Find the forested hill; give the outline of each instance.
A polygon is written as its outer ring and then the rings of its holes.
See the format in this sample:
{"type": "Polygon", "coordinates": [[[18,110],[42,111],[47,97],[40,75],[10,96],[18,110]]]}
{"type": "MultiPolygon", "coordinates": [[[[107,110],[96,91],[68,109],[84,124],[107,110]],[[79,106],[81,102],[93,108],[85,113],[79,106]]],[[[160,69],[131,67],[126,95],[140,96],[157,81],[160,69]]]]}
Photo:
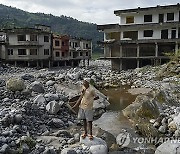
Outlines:
{"type": "Polygon", "coordinates": [[[35,24],[41,24],[51,26],[52,31],[55,33],[63,34],[67,34],[73,36],[93,39],[94,44],[98,41],[103,39],[103,34],[97,31],[96,28],[97,25],[95,24],[84,22],[79,21],[70,17],[64,16],[55,16],[51,14],[37,13],[30,13],[16,8],[10,7],[0,4],[0,28],[4,28],[21,27],[34,27],[35,24]]]}

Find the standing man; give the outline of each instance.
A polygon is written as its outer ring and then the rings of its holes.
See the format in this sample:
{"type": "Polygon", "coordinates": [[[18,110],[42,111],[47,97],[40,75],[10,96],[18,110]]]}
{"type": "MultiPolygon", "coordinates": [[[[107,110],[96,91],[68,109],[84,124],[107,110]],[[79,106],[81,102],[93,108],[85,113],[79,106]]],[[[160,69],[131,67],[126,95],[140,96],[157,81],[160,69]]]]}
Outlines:
{"type": "Polygon", "coordinates": [[[90,80],[88,79],[84,79],[83,84],[82,94],[75,105],[72,107],[75,108],[77,106],[79,106],[78,119],[83,120],[84,126],[84,134],[82,134],[82,137],[83,139],[86,138],[87,134],[90,140],[93,140],[92,129],[93,113],[93,104],[94,100],[95,100],[99,99],[98,95],[97,97],[94,90],[90,84],[89,85],[90,80]],[[90,134],[88,135],[88,129],[89,126],[89,128],[90,134]]]}

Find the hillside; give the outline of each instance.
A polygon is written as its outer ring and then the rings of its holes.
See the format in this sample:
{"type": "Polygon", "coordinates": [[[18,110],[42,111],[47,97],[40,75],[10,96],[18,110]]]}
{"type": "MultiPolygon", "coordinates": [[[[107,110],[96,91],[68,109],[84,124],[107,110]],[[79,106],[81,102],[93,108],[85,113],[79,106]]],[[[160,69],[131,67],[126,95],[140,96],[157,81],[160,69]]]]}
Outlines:
{"type": "Polygon", "coordinates": [[[46,25],[51,26],[52,30],[54,33],[65,34],[78,37],[89,38],[93,39],[93,41],[95,45],[94,46],[97,50],[96,46],[96,42],[103,39],[103,34],[97,31],[96,28],[97,25],[95,24],[84,22],[79,21],[70,17],[63,16],[63,15],[59,17],[51,14],[37,13],[30,13],[16,8],[10,7],[0,4],[0,28],[10,28],[15,26],[16,27],[33,27],[35,23],[36,24],[42,24],[46,25]]]}

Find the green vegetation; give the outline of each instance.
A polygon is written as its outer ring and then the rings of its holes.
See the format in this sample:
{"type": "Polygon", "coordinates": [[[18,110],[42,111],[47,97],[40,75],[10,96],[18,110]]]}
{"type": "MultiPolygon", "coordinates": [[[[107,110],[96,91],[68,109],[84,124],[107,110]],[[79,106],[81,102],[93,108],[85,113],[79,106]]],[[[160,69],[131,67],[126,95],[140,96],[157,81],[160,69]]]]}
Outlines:
{"type": "Polygon", "coordinates": [[[82,37],[86,39],[92,39],[94,44],[93,48],[96,52],[100,50],[96,43],[98,41],[102,41],[103,39],[103,34],[97,31],[97,25],[92,23],[82,22],[72,18],[73,17],[59,16],[53,16],[52,14],[36,13],[30,13],[16,8],[10,7],[0,4],[0,15],[1,13],[0,20],[0,29],[3,28],[23,27],[34,27],[35,24],[41,24],[51,26],[52,31],[55,33],[61,34],[65,34],[77,37],[82,37]]]}
{"type": "Polygon", "coordinates": [[[31,148],[35,147],[36,143],[35,140],[34,140],[30,137],[26,137],[25,139],[20,141],[19,154],[22,154],[23,152],[22,146],[23,144],[27,144],[30,149],[33,149],[31,148]]]}

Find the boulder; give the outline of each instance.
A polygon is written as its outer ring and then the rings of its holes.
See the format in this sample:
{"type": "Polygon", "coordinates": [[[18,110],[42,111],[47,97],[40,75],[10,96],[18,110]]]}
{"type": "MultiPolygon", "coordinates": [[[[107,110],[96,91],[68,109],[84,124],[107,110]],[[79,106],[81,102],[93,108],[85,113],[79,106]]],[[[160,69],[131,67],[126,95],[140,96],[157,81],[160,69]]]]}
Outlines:
{"type": "Polygon", "coordinates": [[[50,80],[46,82],[46,85],[49,86],[53,86],[55,83],[55,81],[50,80]]]}
{"type": "Polygon", "coordinates": [[[45,94],[44,96],[48,102],[51,101],[55,101],[53,100],[58,101],[59,99],[59,98],[58,94],[57,94],[47,93],[49,94],[45,94]]]}
{"type": "Polygon", "coordinates": [[[34,81],[34,82],[30,84],[29,89],[30,89],[35,92],[42,93],[46,92],[45,91],[43,86],[42,83],[38,82],[39,81],[34,81]]]}
{"type": "Polygon", "coordinates": [[[61,103],[61,104],[55,101],[53,101],[49,102],[46,106],[46,109],[48,113],[53,114],[57,114],[57,113],[60,109],[63,103],[61,103]]]}
{"type": "Polygon", "coordinates": [[[80,139],[80,143],[85,145],[85,146],[89,147],[91,153],[94,154],[107,154],[108,150],[106,142],[102,139],[97,137],[93,137],[95,138],[93,140],[89,140],[89,138],[87,137],[84,139],[83,140],[81,136],[80,139]]]}
{"type": "Polygon", "coordinates": [[[71,148],[66,148],[62,150],[61,153],[62,154],[77,154],[77,152],[71,148]]]}
{"type": "Polygon", "coordinates": [[[5,80],[1,79],[0,80],[0,87],[2,87],[6,85],[6,84],[5,80]]]}
{"type": "Polygon", "coordinates": [[[21,79],[17,78],[13,78],[9,79],[6,83],[6,86],[8,90],[15,92],[17,91],[21,91],[25,89],[25,85],[23,81],[21,79]]]}
{"type": "Polygon", "coordinates": [[[35,78],[33,75],[29,74],[24,74],[26,75],[22,75],[21,78],[25,80],[31,80],[35,78]]]}
{"type": "Polygon", "coordinates": [[[180,129],[180,113],[176,116],[175,116],[173,120],[176,125],[177,128],[180,129]]]}
{"type": "Polygon", "coordinates": [[[169,131],[171,132],[175,132],[177,129],[176,123],[173,121],[171,121],[168,125],[169,131]]]}
{"type": "Polygon", "coordinates": [[[62,128],[64,126],[64,122],[60,119],[56,118],[54,118],[48,123],[53,127],[58,128],[62,128]]]}
{"type": "Polygon", "coordinates": [[[41,105],[45,104],[46,102],[46,100],[42,94],[39,95],[35,97],[33,102],[36,104],[41,105]]]}
{"type": "Polygon", "coordinates": [[[136,100],[131,104],[123,110],[123,114],[127,117],[133,120],[134,119],[136,119],[136,121],[139,117],[144,118],[157,118],[159,114],[159,109],[157,104],[155,100],[154,99],[149,97],[149,96],[144,95],[141,95],[137,96],[136,100]]]}
{"type": "Polygon", "coordinates": [[[179,154],[180,152],[180,141],[178,140],[167,140],[169,141],[165,142],[158,147],[155,152],[155,154],[179,154]]]}

